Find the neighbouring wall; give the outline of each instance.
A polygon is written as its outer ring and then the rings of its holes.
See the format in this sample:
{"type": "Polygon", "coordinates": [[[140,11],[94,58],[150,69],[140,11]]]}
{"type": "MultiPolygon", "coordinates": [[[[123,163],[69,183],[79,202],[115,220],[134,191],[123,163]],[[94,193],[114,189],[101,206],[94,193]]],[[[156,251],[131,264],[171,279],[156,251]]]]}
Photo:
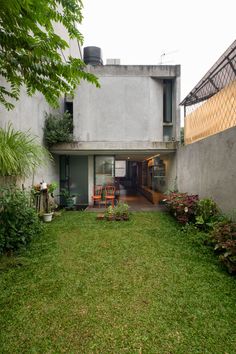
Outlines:
{"type": "MultiPolygon", "coordinates": [[[[15,107],[13,110],[7,111],[1,104],[0,109],[0,127],[5,128],[10,122],[15,130],[18,130],[28,132],[37,138],[38,142],[43,145],[43,129],[45,117],[45,113],[53,112],[52,108],[48,104],[42,94],[38,93],[31,97],[28,96],[26,90],[23,88],[21,91],[21,95],[19,101],[15,102],[15,107]]],[[[50,183],[54,181],[59,182],[59,169],[58,156],[53,156],[55,162],[51,163],[49,162],[40,168],[36,171],[35,175],[22,181],[27,188],[33,184],[38,184],[42,179],[46,182],[50,183]]]]}
{"type": "Polygon", "coordinates": [[[180,192],[187,192],[193,194],[199,194],[200,198],[210,197],[214,199],[222,210],[224,212],[228,212],[236,208],[236,126],[220,133],[186,146],[179,148],[177,152],[177,164],[178,188],[180,192]]]}

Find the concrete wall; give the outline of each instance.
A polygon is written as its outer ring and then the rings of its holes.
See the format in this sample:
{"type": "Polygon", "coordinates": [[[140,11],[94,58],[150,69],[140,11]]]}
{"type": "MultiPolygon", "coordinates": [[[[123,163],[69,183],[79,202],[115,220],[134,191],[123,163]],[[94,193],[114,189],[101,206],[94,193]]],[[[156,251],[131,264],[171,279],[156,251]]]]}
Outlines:
{"type": "Polygon", "coordinates": [[[236,208],[236,138],[236,127],[235,127],[195,143],[179,148],[177,152],[177,164],[178,188],[180,192],[187,192],[193,194],[199,194],[200,198],[210,197],[214,199],[222,210],[222,211],[227,212],[235,208],[236,208]]]}
{"type": "MultiPolygon", "coordinates": [[[[8,111],[0,104],[0,127],[4,128],[10,121],[16,130],[25,131],[29,131],[30,134],[37,137],[37,141],[41,144],[43,141],[43,129],[45,117],[45,112],[49,112],[52,110],[41,94],[37,94],[32,97],[29,97],[24,89],[22,89],[20,100],[16,102],[14,110],[8,111]]],[[[48,163],[44,166],[37,170],[35,175],[24,181],[25,185],[28,186],[33,183],[37,184],[43,179],[47,182],[58,181],[59,177],[58,162],[58,157],[54,155],[54,163],[48,163]]]]}
{"type": "Polygon", "coordinates": [[[177,171],[176,154],[174,153],[166,155],[160,157],[163,159],[166,169],[166,180],[165,187],[164,185],[161,189],[159,186],[159,188],[161,192],[174,191],[177,186],[177,171]]]}
{"type": "Polygon", "coordinates": [[[129,78],[117,77],[112,77],[106,78],[102,77],[100,80],[101,88],[98,89],[88,84],[84,83],[79,87],[78,92],[74,100],[74,120],[75,130],[74,132],[75,140],[82,141],[148,141],[162,141],[162,116],[163,112],[162,99],[162,83],[151,78],[127,77],[129,78]]]}
{"type": "Polygon", "coordinates": [[[163,78],[170,78],[174,80],[173,109],[173,121],[174,133],[178,141],[179,123],[179,109],[177,108],[179,97],[179,79],[179,66],[168,67],[128,66],[117,66],[106,66],[88,67],[88,69],[99,78],[101,88],[99,89],[92,85],[84,82],[79,86],[75,94],[74,103],[74,137],[76,141],[87,142],[91,141],[102,142],[117,142],[144,141],[159,142],[163,141],[163,78]]]}
{"type": "Polygon", "coordinates": [[[76,39],[71,39],[67,31],[63,25],[61,24],[63,23],[55,23],[54,21],[54,28],[56,33],[68,43],[69,47],[63,50],[62,52],[63,56],[66,61],[70,58],[68,57],[71,56],[77,58],[82,58],[82,54],[81,49],[76,39]]]}

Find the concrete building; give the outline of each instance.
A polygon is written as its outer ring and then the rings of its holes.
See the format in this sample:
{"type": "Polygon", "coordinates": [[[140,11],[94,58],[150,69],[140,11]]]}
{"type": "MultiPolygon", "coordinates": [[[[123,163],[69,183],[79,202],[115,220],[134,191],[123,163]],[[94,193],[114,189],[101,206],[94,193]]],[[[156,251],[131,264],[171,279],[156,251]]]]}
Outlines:
{"type": "Polygon", "coordinates": [[[60,158],[60,183],[61,187],[70,189],[71,193],[80,194],[80,202],[85,204],[92,203],[94,185],[116,184],[121,182],[125,188],[137,188],[151,199],[155,199],[154,192],[158,193],[172,187],[176,178],[176,169],[174,157],[179,139],[180,121],[179,103],[180,95],[180,66],[136,66],[114,65],[101,65],[102,60],[98,56],[98,62],[88,63],[87,70],[98,77],[102,88],[98,89],[92,85],[84,82],[77,88],[73,102],[74,142],[70,144],[61,144],[53,147],[52,152],[60,158]],[[119,175],[122,168],[119,166],[123,166],[123,176],[119,175]]]}
{"type": "MultiPolygon", "coordinates": [[[[98,88],[84,81],[76,90],[74,99],[69,103],[73,106],[74,142],[70,144],[62,144],[53,146],[51,150],[54,157],[54,163],[43,167],[29,180],[25,182],[26,186],[43,180],[47,182],[57,181],[61,188],[68,188],[71,193],[79,195],[76,203],[91,204],[94,186],[98,184],[121,184],[126,188],[138,189],[152,201],[157,202],[157,194],[173,187],[176,179],[176,172],[175,155],[180,133],[180,112],[179,108],[180,94],[180,66],[163,65],[155,66],[131,66],[119,65],[120,60],[109,60],[110,65],[102,65],[102,59],[100,55],[100,49],[96,47],[89,47],[87,51],[87,57],[83,58],[88,65],[86,70],[96,75],[102,88],[98,88]],[[95,52],[95,57],[91,56],[91,50],[95,52]]],[[[10,121],[16,129],[24,131],[30,130],[31,134],[37,136],[40,143],[43,143],[43,130],[45,114],[53,111],[40,93],[29,98],[23,88],[21,98],[15,105],[15,109],[9,112],[0,106],[0,126],[4,127],[10,121]]],[[[70,52],[64,53],[65,58],[69,53],[81,58],[81,50],[75,42],[70,52]]],[[[65,101],[62,97],[59,111],[63,112],[66,108],[65,101]]],[[[65,37],[66,33],[60,33],[65,37]]]]}

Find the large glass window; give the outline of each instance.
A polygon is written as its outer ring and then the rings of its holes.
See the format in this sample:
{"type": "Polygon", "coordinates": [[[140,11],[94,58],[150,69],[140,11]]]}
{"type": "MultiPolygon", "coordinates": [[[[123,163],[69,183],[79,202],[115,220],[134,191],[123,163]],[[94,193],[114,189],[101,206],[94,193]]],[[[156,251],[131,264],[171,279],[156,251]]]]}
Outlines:
{"type": "Polygon", "coordinates": [[[95,159],[95,185],[102,185],[102,186],[114,184],[115,180],[115,160],[114,156],[96,156],[95,159]]]}

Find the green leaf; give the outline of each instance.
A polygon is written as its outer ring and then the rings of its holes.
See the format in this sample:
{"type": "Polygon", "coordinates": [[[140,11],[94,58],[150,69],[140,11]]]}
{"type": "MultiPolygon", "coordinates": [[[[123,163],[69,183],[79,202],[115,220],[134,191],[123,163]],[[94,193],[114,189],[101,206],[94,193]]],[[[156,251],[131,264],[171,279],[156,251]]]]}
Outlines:
{"type": "Polygon", "coordinates": [[[58,100],[62,95],[67,94],[72,95],[74,90],[81,80],[86,80],[100,87],[96,77],[86,71],[86,67],[84,63],[81,59],[70,57],[65,59],[63,55],[63,50],[69,46],[65,39],[59,36],[54,29],[56,24],[63,27],[69,38],[80,44],[83,44],[83,37],[77,27],[83,20],[82,11],[83,5],[81,1],[75,0],[10,0],[6,1],[0,0],[0,40],[1,44],[0,53],[0,74],[6,81],[6,86],[0,86],[0,103],[4,105],[8,110],[14,107],[12,99],[18,100],[20,96],[20,90],[23,84],[26,88],[28,95],[33,95],[36,91],[41,92],[52,106],[58,106],[58,100]]]}

